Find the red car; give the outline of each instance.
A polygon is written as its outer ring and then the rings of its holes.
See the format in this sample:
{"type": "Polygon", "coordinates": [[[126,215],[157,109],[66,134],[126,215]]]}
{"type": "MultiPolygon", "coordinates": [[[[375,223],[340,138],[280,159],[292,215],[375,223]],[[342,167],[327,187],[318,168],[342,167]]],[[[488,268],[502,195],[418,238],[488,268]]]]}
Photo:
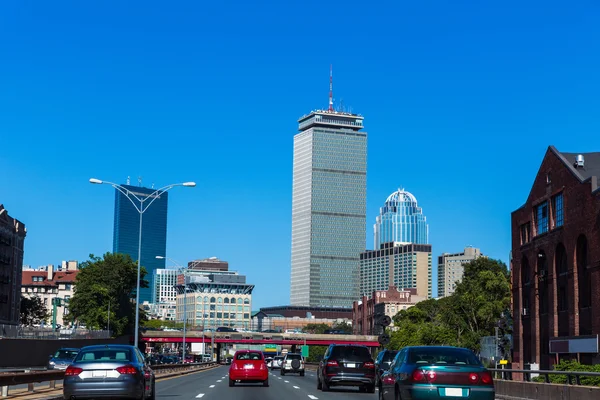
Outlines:
{"type": "Polygon", "coordinates": [[[268,375],[268,370],[262,352],[250,350],[238,350],[234,356],[229,371],[229,385],[230,387],[234,386],[236,382],[257,383],[263,383],[263,386],[267,387],[269,386],[268,375]]]}

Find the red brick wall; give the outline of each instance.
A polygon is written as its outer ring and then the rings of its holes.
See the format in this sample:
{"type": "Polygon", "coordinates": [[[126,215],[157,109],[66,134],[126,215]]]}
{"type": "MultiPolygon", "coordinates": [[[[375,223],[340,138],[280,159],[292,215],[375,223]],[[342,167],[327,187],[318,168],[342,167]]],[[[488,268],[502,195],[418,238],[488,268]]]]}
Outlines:
{"type": "Polygon", "coordinates": [[[555,153],[549,148],[545,156],[525,205],[512,213],[511,219],[512,241],[512,263],[514,334],[513,368],[522,368],[523,363],[534,361],[541,364],[542,370],[554,364],[555,356],[540,358],[540,346],[549,346],[546,342],[540,343],[539,331],[544,329],[549,337],[558,336],[558,298],[557,293],[558,285],[564,277],[560,277],[555,274],[555,254],[558,244],[562,243],[566,250],[568,270],[568,312],[569,336],[579,335],[579,293],[577,281],[576,254],[577,239],[582,234],[586,236],[588,247],[588,265],[591,269],[592,291],[592,334],[600,334],[600,192],[593,193],[590,181],[582,183],[555,153]],[[536,293],[539,288],[540,283],[536,275],[538,254],[541,250],[546,254],[548,273],[546,280],[548,284],[548,316],[547,323],[540,322],[539,311],[540,300],[536,293]],[[531,316],[527,319],[520,318],[523,301],[523,283],[521,277],[521,268],[523,257],[528,258],[533,292],[529,310],[531,316]],[[550,216],[549,232],[535,237],[534,206],[548,199],[550,216]],[[551,196],[563,192],[563,204],[564,226],[552,229],[554,216],[551,205],[551,196]],[[532,240],[527,244],[521,245],[520,226],[528,221],[532,223],[532,240]],[[523,324],[531,324],[531,342],[525,343],[523,339],[523,324]],[[523,360],[524,346],[531,346],[531,360],[523,360]],[[551,173],[551,183],[547,183],[547,173],[551,173]]]}

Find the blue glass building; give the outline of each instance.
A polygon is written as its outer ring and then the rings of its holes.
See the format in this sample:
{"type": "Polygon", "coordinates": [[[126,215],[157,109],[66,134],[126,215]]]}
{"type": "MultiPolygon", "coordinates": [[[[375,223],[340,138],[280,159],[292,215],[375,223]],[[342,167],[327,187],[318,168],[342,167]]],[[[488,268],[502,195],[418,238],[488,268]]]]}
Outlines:
{"type": "Polygon", "coordinates": [[[374,249],[380,249],[381,244],[392,242],[420,244],[429,244],[429,235],[428,225],[421,209],[418,205],[415,196],[403,189],[399,189],[388,197],[383,207],[380,208],[380,215],[376,218],[376,222],[374,226],[374,249]]]}
{"type": "MultiPolygon", "coordinates": [[[[165,259],[156,259],[157,255],[165,256],[166,250],[168,193],[162,193],[144,213],[142,223],[142,239],[141,264],[147,271],[146,280],[151,282],[156,269],[165,268],[165,259]]],[[[115,206],[113,240],[113,253],[129,254],[136,262],[138,258],[139,226],[140,215],[131,202],[121,191],[115,190],[115,206]]],[[[125,185],[122,185],[127,191],[143,199],[154,193],[155,189],[125,185]]],[[[142,288],[140,292],[140,305],[145,301],[152,302],[152,288],[142,288]]],[[[153,199],[149,199],[144,201],[146,206],[153,199]]],[[[129,196],[135,202],[135,196],[129,196]]]]}
{"type": "Polygon", "coordinates": [[[365,246],[366,206],[367,133],[362,131],[364,117],[354,114],[332,111],[315,111],[299,119],[299,132],[294,138],[292,221],[291,288],[291,304],[298,306],[329,307],[351,307],[354,300],[358,297],[359,279],[359,257],[365,246]]]}

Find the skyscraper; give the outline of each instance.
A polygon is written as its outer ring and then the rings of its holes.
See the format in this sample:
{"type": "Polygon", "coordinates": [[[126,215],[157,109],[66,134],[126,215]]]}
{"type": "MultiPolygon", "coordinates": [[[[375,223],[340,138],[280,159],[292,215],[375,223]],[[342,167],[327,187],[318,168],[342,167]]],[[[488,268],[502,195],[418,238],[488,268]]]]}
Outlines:
{"type": "MultiPolygon", "coordinates": [[[[165,268],[165,259],[156,259],[157,255],[165,256],[166,252],[168,193],[161,193],[143,215],[142,226],[142,239],[141,264],[147,271],[146,279],[151,282],[155,269],[165,268]]],[[[115,206],[113,240],[113,253],[129,254],[136,262],[138,258],[139,227],[140,215],[129,199],[120,190],[115,190],[115,206]]],[[[154,193],[155,189],[125,185],[120,185],[125,189],[140,198],[147,198],[154,193]]],[[[141,288],[140,293],[140,305],[145,301],[152,302],[152,288],[141,288]]],[[[147,200],[145,206],[152,200],[147,200]]],[[[131,197],[135,203],[135,198],[131,197]]]]}
{"type": "Polygon", "coordinates": [[[402,189],[399,189],[387,198],[384,206],[380,208],[380,214],[376,219],[374,226],[374,250],[380,249],[381,244],[391,242],[422,244],[428,244],[429,234],[426,218],[423,214],[422,209],[417,205],[417,201],[414,195],[402,189]]]}
{"type": "Polygon", "coordinates": [[[444,297],[449,296],[454,293],[456,286],[462,279],[464,271],[464,265],[482,256],[480,249],[472,247],[466,247],[462,253],[453,253],[455,254],[444,253],[438,257],[438,297],[444,297]]]}
{"type": "Polygon", "coordinates": [[[299,133],[294,136],[291,278],[291,305],[326,307],[350,307],[358,295],[359,265],[359,255],[365,248],[366,203],[367,133],[359,131],[363,128],[363,117],[355,114],[333,111],[331,92],[329,110],[314,111],[299,119],[299,133]]]}

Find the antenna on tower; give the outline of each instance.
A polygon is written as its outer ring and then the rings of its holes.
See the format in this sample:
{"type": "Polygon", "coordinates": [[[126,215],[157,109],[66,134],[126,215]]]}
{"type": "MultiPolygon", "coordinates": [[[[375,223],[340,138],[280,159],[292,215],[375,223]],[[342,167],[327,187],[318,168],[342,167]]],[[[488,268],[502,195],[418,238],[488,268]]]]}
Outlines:
{"type": "Polygon", "coordinates": [[[138,183],[139,187],[142,187],[142,177],[140,176],[138,176],[138,183]]]}
{"type": "Polygon", "coordinates": [[[127,185],[130,185],[131,179],[129,175],[127,178],[127,185]]]}
{"type": "Polygon", "coordinates": [[[333,98],[332,79],[332,64],[330,64],[330,82],[329,101],[329,106],[328,110],[329,112],[333,112],[334,111],[333,104],[333,98]]]}

